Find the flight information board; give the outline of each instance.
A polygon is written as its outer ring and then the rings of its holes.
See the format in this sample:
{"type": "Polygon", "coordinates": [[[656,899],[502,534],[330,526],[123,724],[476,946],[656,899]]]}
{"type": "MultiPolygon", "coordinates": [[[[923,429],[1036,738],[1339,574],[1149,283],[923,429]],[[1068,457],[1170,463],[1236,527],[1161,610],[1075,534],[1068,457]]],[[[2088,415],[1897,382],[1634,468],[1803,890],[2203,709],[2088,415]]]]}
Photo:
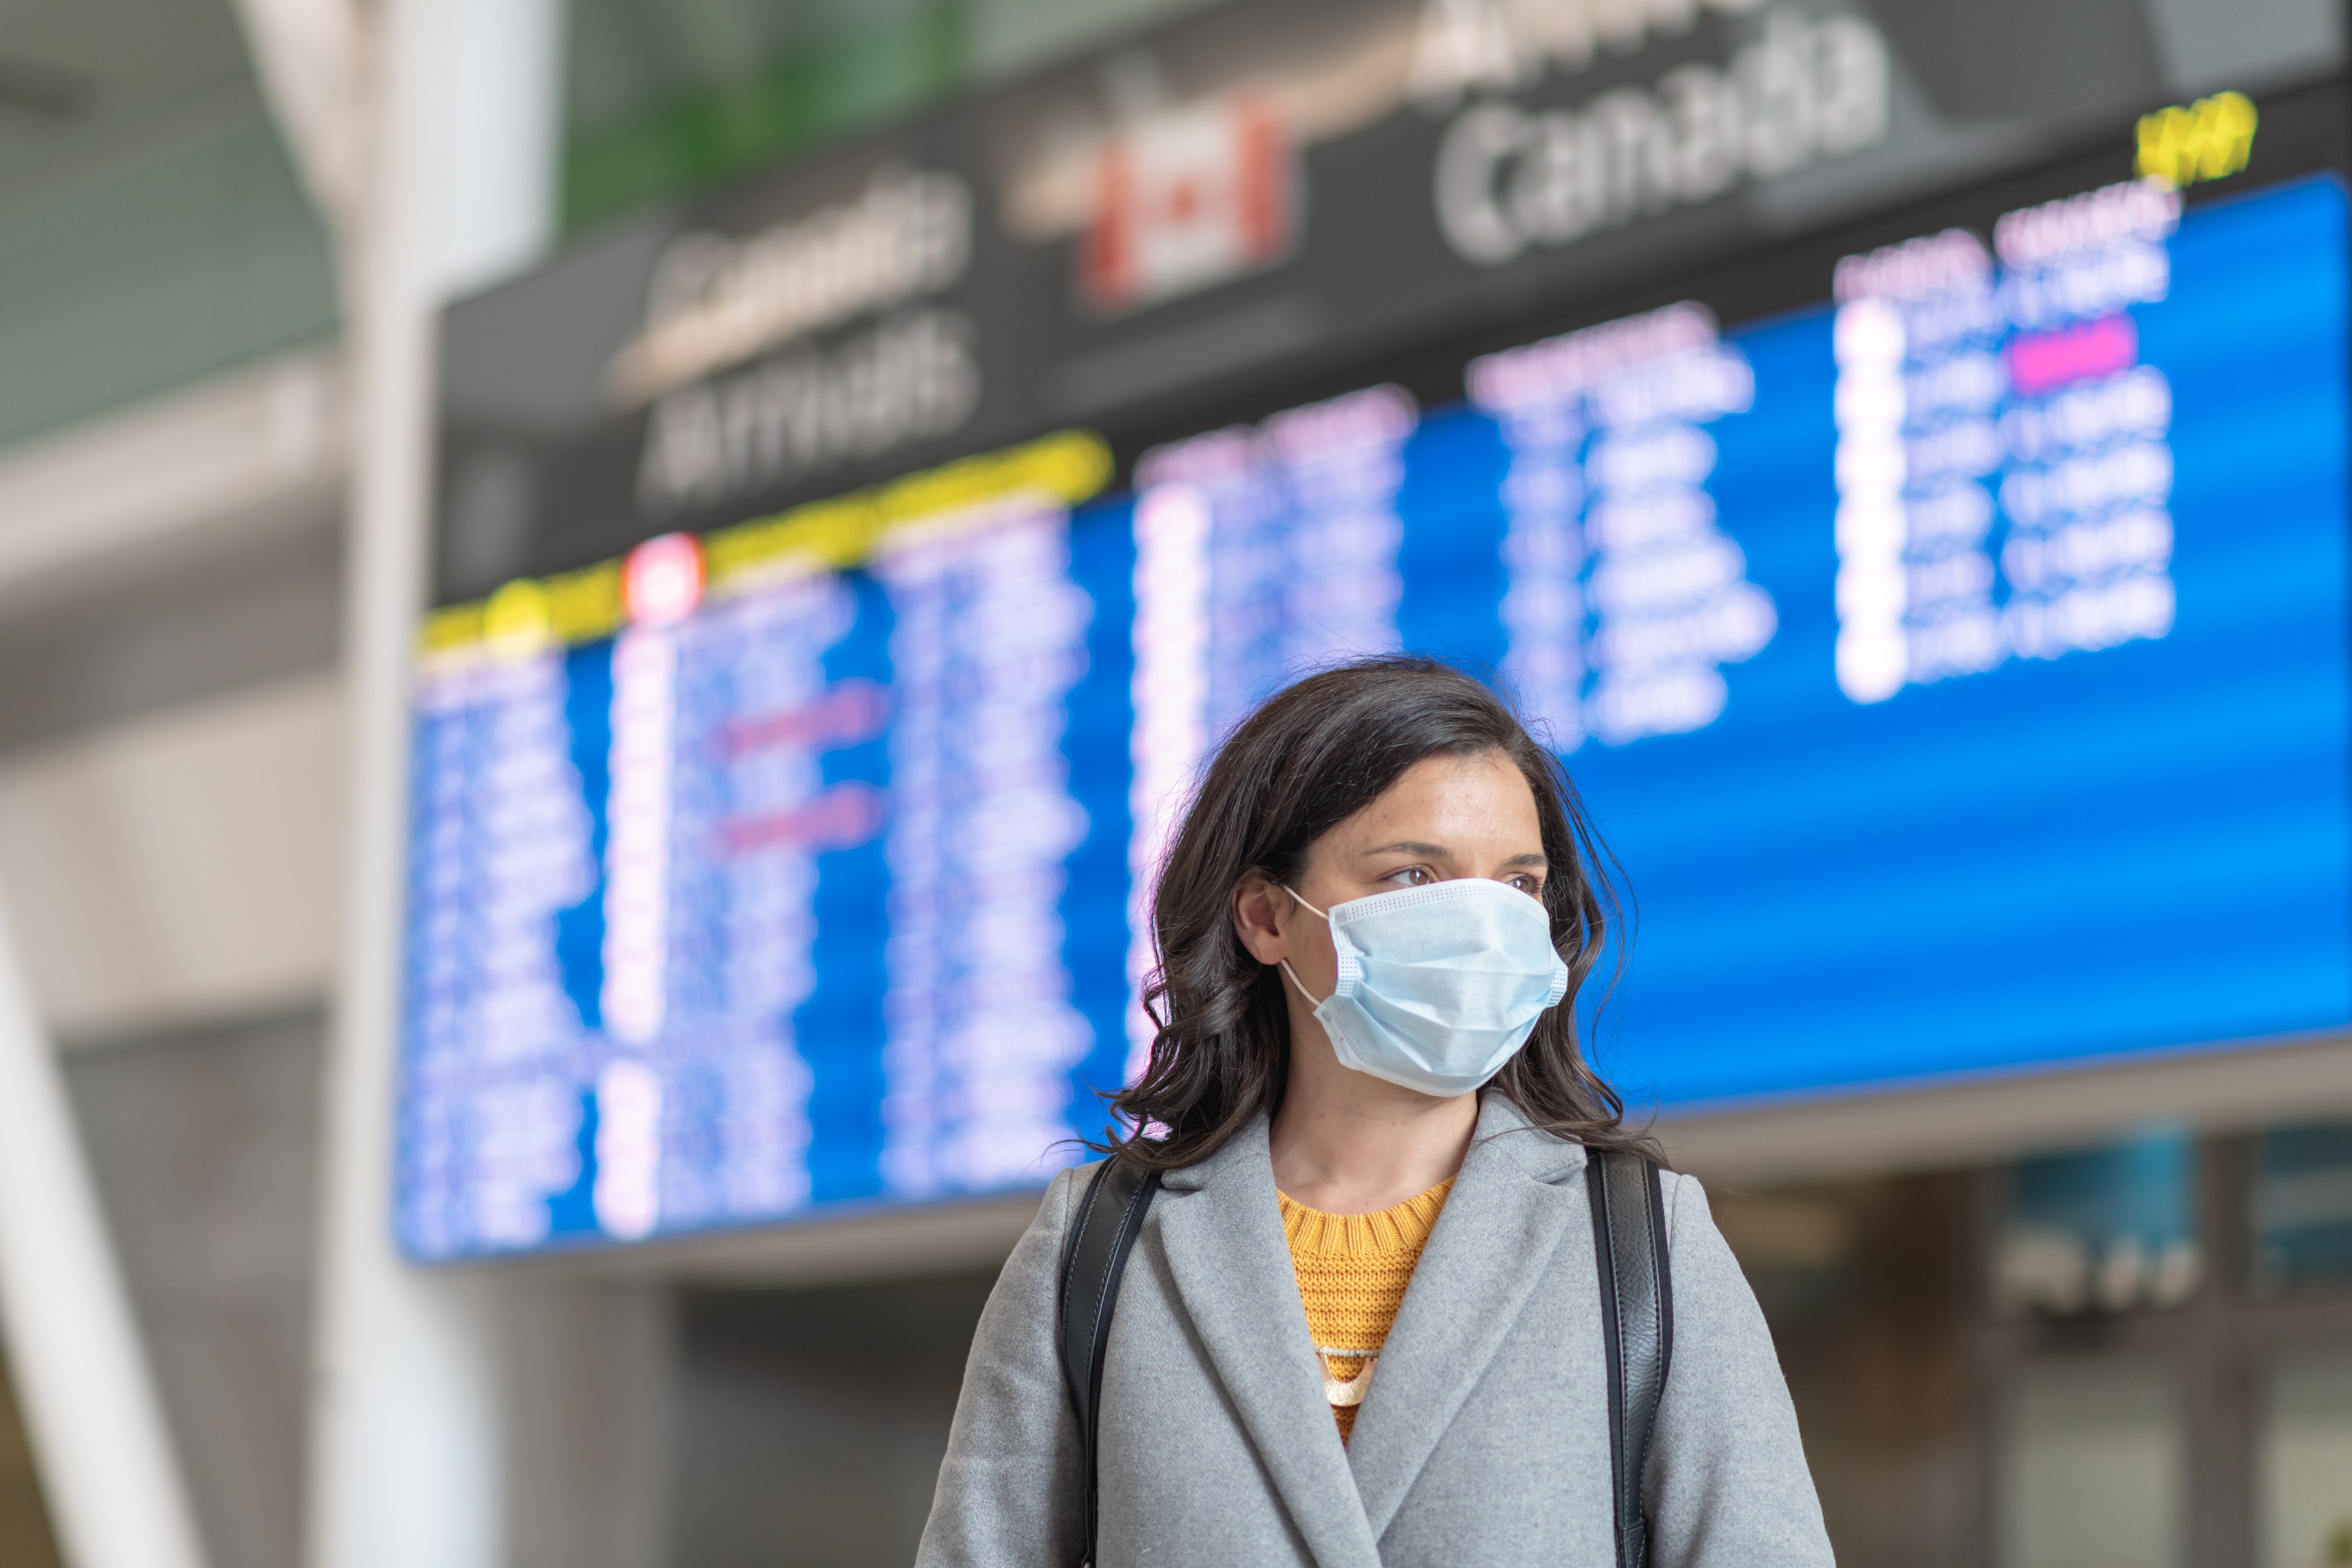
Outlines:
{"type": "Polygon", "coordinates": [[[2352,1014],[2352,684],[2347,681],[2347,207],[2341,185],[2321,178],[2183,213],[2168,189],[2130,183],[1845,259],[1811,311],[1728,327],[1688,303],[1484,357],[1447,407],[1381,385],[1155,449],[1114,496],[1100,443],[1074,433],[715,535],[655,539],[621,561],[436,614],[419,676],[397,1232],[413,1256],[442,1258],[772,1220],[843,1203],[920,1200],[1031,1184],[1073,1159],[1140,1049],[1141,894],[1195,772],[1234,718],[1299,672],[1350,655],[1406,647],[1499,670],[1573,772],[1632,885],[1639,931],[1594,1054],[1638,1102],[1775,1095],[2341,1026],[2352,1014]]]}

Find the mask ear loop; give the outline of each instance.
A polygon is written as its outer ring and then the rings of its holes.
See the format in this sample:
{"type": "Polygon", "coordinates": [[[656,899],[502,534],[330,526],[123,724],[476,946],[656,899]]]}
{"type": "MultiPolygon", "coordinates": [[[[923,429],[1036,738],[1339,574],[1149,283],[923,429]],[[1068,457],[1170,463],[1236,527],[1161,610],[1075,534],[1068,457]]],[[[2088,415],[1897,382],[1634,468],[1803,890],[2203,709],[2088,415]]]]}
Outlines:
{"type": "MultiPolygon", "coordinates": [[[[1286,958],[1279,962],[1279,968],[1301,997],[1308,1002],[1311,1009],[1318,1009],[1324,1004],[1312,997],[1297,976],[1286,958]]],[[[1309,903],[1286,885],[1277,884],[1301,906],[1328,922],[1328,915],[1309,903]]]]}

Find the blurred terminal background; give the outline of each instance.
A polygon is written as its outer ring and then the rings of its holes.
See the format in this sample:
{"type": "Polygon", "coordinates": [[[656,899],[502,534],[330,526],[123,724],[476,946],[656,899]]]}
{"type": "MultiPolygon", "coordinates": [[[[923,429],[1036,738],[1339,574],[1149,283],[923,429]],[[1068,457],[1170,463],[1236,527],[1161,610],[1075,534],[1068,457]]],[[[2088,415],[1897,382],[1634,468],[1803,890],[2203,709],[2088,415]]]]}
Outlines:
{"type": "Polygon", "coordinates": [[[1135,1061],[1142,892],[1189,778],[1233,716],[1290,674],[1350,653],[1409,647],[1497,670],[1561,751],[1622,864],[1640,922],[1592,1051],[1712,1200],[1774,1328],[1840,1557],[1851,1568],[2305,1568],[2352,1564],[2352,698],[2345,14],[2326,0],[0,0],[0,1457],[5,1568],[866,1568],[912,1558],[977,1311],[1038,1190],[1135,1061]]]}

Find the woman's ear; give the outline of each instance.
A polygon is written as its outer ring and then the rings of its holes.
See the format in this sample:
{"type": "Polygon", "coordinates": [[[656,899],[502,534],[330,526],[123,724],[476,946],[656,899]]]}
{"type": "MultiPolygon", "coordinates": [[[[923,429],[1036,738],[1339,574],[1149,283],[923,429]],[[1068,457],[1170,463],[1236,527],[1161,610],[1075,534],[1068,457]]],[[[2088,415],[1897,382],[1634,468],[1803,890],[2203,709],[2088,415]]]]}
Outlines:
{"type": "Polygon", "coordinates": [[[1262,963],[1274,964],[1288,956],[1287,946],[1280,928],[1280,914],[1289,897],[1263,877],[1254,875],[1244,879],[1234,894],[1233,915],[1235,929],[1244,948],[1262,963]]]}

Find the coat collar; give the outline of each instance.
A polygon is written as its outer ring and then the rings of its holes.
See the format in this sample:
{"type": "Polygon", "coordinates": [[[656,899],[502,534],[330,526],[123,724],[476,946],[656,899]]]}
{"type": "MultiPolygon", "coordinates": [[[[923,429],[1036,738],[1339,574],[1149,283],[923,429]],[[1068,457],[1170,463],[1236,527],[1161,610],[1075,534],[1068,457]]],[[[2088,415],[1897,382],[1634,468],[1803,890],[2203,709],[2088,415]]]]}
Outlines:
{"type": "Polygon", "coordinates": [[[1468,1398],[1584,1206],[1580,1185],[1570,1181],[1586,1163],[1583,1147],[1535,1129],[1504,1095],[1486,1094],[1473,1142],[1402,1303],[1355,1426],[1349,1453],[1368,1525],[1375,1540],[1385,1531],[1444,1432],[1468,1398]]]}
{"type": "Polygon", "coordinates": [[[1283,1227],[1270,1163],[1267,1121],[1262,1115],[1207,1160],[1163,1177],[1164,1197],[1152,1213],[1178,1293],[1241,1420],[1318,1568],[1380,1568],[1377,1543],[1327,1401],[1283,1227]]]}
{"type": "Polygon", "coordinates": [[[1504,1096],[1486,1094],[1470,1149],[1400,1309],[1349,1447],[1341,1446],[1326,1400],[1280,1219],[1264,1116],[1255,1120],[1206,1162],[1166,1173],[1155,1218],[1176,1287],[1222,1381],[1319,1568],[1378,1568],[1377,1541],[1528,1301],[1564,1236],[1582,1214],[1583,1146],[1535,1129],[1504,1096]]]}

